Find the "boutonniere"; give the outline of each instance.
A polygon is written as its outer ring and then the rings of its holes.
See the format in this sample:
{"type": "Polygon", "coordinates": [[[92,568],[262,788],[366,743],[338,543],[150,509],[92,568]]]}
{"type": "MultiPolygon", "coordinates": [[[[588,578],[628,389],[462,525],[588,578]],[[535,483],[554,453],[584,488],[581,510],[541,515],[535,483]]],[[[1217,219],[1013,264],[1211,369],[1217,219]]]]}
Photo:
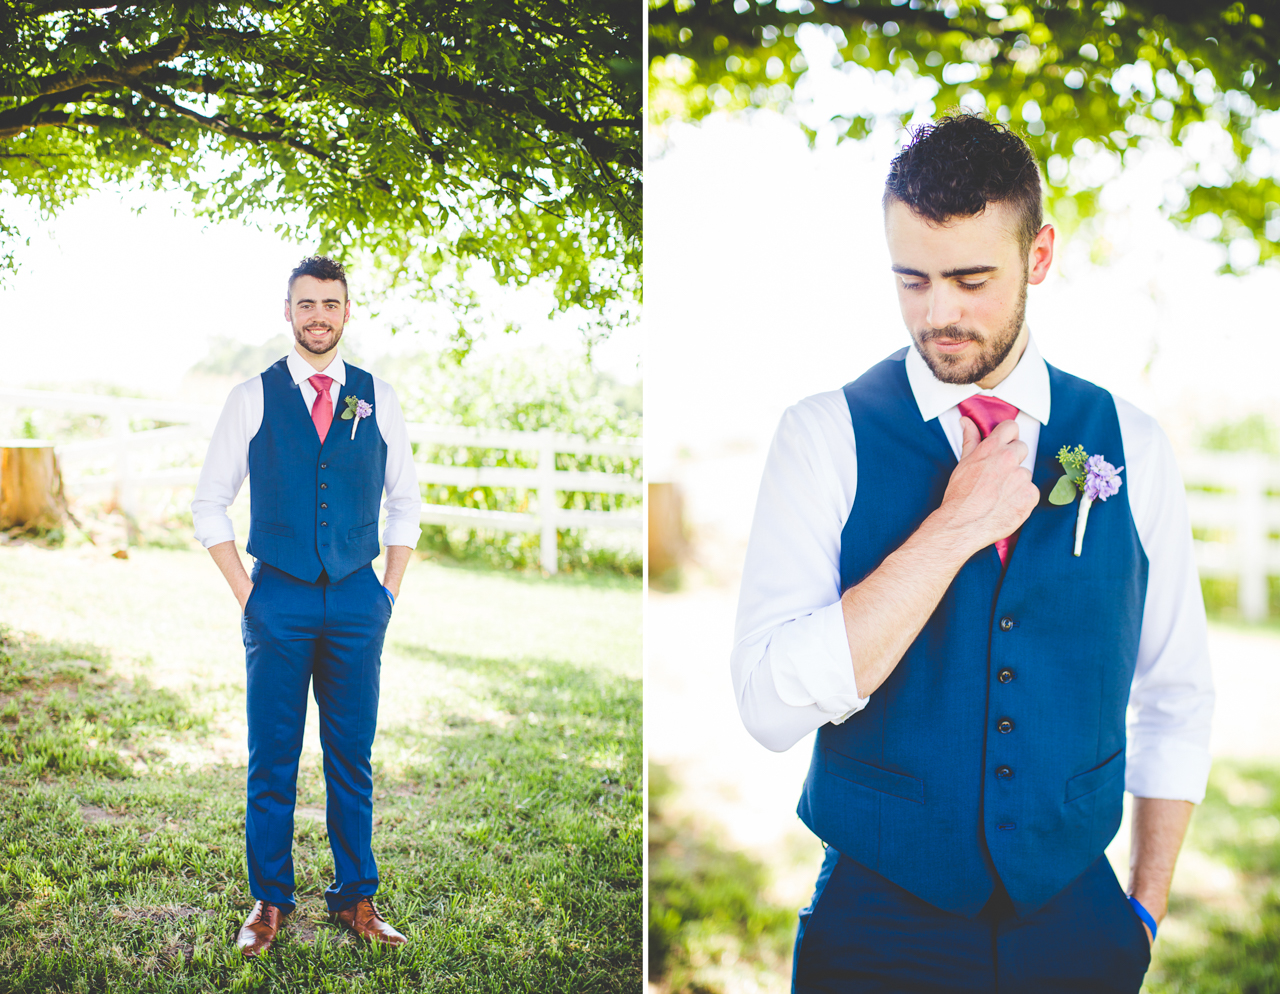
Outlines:
{"type": "Polygon", "coordinates": [[[1078,489],[1082,492],[1076,523],[1074,547],[1074,556],[1080,556],[1089,511],[1094,501],[1103,501],[1119,492],[1122,482],[1118,475],[1124,467],[1114,467],[1100,455],[1088,456],[1082,446],[1078,445],[1072,450],[1064,446],[1059,450],[1058,459],[1066,474],[1057,481],[1049,496],[1050,503],[1057,505],[1069,504],[1074,500],[1078,489]]]}
{"type": "Polygon", "coordinates": [[[348,408],[340,415],[343,420],[353,420],[351,439],[354,440],[359,421],[371,415],[373,409],[371,404],[352,395],[351,395],[344,398],[348,408]]]}

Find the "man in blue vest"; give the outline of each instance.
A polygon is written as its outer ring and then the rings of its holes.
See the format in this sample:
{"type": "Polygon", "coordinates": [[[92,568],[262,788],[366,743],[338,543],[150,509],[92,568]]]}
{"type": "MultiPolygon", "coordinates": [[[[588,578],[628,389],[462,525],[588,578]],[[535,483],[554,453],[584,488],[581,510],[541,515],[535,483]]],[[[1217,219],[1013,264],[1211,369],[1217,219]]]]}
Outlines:
{"type": "Polygon", "coordinates": [[[318,704],[327,798],[326,822],[336,877],[324,895],[333,918],[363,938],[398,945],[406,938],[383,919],[372,899],[380,882],[372,848],[372,745],[376,727],[383,639],[409,556],[419,534],[420,496],[402,413],[390,385],[339,358],[338,345],[351,310],[343,267],[322,256],[305,259],[290,275],[285,310],[296,344],[287,356],[232,391],[211,440],[192,507],[197,536],[211,554],[241,606],[246,659],[249,759],[245,831],[250,890],[257,901],[236,938],[246,957],[266,952],[295,903],[292,846],[296,784],[310,685],[318,704]],[[227,512],[247,474],[252,479],[248,551],[255,561],[250,574],[242,566],[227,512]],[[378,524],[384,489],[386,569],[380,581],[370,565],[379,553],[378,524]]]}
{"type": "Polygon", "coordinates": [[[766,464],[743,575],[732,664],[737,701],[749,732],[777,751],[818,730],[798,814],[828,847],[811,905],[801,912],[792,977],[795,991],[1138,992],[1166,906],[1173,868],[1194,804],[1203,798],[1209,768],[1208,735],[1213,702],[1205,623],[1183,490],[1169,443],[1153,419],[1104,390],[1044,363],[1025,321],[1026,286],[1042,283],[1052,263],[1055,230],[1042,222],[1040,177],[1032,153],[1020,137],[975,115],[958,115],[920,129],[894,160],[884,195],[886,235],[900,306],[912,343],[839,391],[808,398],[784,414],[766,464]],[[1102,852],[1119,827],[1125,787],[1134,795],[1131,867],[1126,895],[1102,852]]]}

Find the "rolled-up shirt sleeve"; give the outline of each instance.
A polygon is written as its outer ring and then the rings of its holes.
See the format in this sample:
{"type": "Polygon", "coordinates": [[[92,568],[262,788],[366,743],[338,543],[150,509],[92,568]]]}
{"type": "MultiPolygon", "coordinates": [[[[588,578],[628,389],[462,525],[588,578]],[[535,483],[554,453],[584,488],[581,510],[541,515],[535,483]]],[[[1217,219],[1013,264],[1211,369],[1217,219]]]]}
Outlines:
{"type": "Polygon", "coordinates": [[[375,412],[377,425],[387,446],[387,455],[384,484],[384,507],[386,515],[382,538],[384,547],[394,545],[416,547],[421,529],[420,525],[422,500],[414,463],[412,449],[401,408],[392,386],[375,376],[375,412]]]}
{"type": "Polygon", "coordinates": [[[1168,438],[1153,419],[1118,397],[1116,403],[1124,442],[1130,504],[1138,534],[1150,564],[1137,662],[1131,691],[1126,764],[1126,789],[1136,796],[1202,802],[1210,768],[1209,735],[1214,702],[1206,622],[1183,483],[1168,438]]]}
{"type": "Polygon", "coordinates": [[[261,425],[263,413],[263,395],[260,375],[233,387],[228,397],[212,435],[191,505],[195,536],[205,548],[234,540],[235,534],[227,509],[234,501],[248,473],[248,456],[249,444],[261,425]]]}
{"type": "Polygon", "coordinates": [[[811,731],[828,722],[841,723],[869,702],[858,694],[840,600],[840,537],[856,488],[856,464],[852,424],[842,392],[836,391],[806,399],[786,411],[776,432],[765,465],[743,571],[731,665],[735,695],[744,724],[751,735],[772,751],[785,751],[811,731]]]}

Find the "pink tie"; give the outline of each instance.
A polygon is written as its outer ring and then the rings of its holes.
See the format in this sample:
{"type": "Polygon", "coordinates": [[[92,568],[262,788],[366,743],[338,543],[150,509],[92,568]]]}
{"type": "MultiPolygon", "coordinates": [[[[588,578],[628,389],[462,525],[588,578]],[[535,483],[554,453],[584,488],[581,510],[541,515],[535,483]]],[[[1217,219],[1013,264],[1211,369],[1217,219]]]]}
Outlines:
{"type": "MultiPolygon", "coordinates": [[[[958,404],[960,415],[971,418],[984,440],[998,423],[1009,420],[1014,420],[1019,412],[1017,408],[995,397],[976,395],[958,404]]],[[[1010,536],[996,540],[995,546],[1002,564],[1007,566],[1008,559],[1017,540],[1017,531],[1010,536]]]]}
{"type": "Polygon", "coordinates": [[[317,393],[311,412],[311,416],[322,445],[326,437],[333,418],[333,405],[330,389],[333,379],[325,374],[317,374],[310,377],[308,381],[313,387],[317,393]]]}

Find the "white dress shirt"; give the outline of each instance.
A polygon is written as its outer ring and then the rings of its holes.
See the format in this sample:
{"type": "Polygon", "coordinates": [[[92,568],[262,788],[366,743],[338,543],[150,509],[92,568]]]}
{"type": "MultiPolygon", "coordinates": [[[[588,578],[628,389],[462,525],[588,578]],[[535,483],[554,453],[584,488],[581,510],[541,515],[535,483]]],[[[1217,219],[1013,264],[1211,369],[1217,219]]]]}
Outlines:
{"type": "MultiPolygon", "coordinates": [[[[196,537],[206,548],[235,539],[233,526],[227,512],[249,472],[249,444],[260,428],[264,414],[264,398],[261,374],[232,388],[212,436],[191,507],[194,520],[196,537]]],[[[374,376],[373,423],[388,447],[384,480],[386,521],[382,536],[383,545],[416,546],[420,532],[421,497],[403,415],[392,386],[374,376]]],[[[318,372],[294,349],[287,356],[287,368],[300,393],[308,418],[318,393],[308,380],[318,372]]],[[[346,366],[337,354],[322,372],[334,380],[329,387],[335,413],[330,432],[350,431],[349,423],[340,419],[339,397],[346,378],[346,366]]]]}
{"type": "MultiPolygon", "coordinates": [[[[857,483],[856,442],[848,405],[841,389],[807,398],[784,412],[766,461],[743,571],[731,667],[736,699],[747,730],[769,750],[784,751],[822,724],[847,721],[870,701],[858,695],[840,599],[840,535],[854,502],[857,483]]],[[[1117,396],[1115,400],[1124,451],[1124,484],[1149,571],[1137,662],[1130,696],[1126,788],[1137,796],[1202,801],[1210,764],[1208,747],[1213,701],[1205,618],[1183,485],[1169,441],[1155,420],[1117,396]]],[[[1019,437],[1030,449],[1024,467],[1033,467],[1041,425],[1048,424],[1051,398],[1048,370],[1032,338],[1014,371],[992,390],[937,381],[914,347],[907,350],[906,373],[921,416],[926,421],[937,418],[958,460],[961,450],[960,402],[974,395],[994,396],[1018,408],[1019,437]]]]}

